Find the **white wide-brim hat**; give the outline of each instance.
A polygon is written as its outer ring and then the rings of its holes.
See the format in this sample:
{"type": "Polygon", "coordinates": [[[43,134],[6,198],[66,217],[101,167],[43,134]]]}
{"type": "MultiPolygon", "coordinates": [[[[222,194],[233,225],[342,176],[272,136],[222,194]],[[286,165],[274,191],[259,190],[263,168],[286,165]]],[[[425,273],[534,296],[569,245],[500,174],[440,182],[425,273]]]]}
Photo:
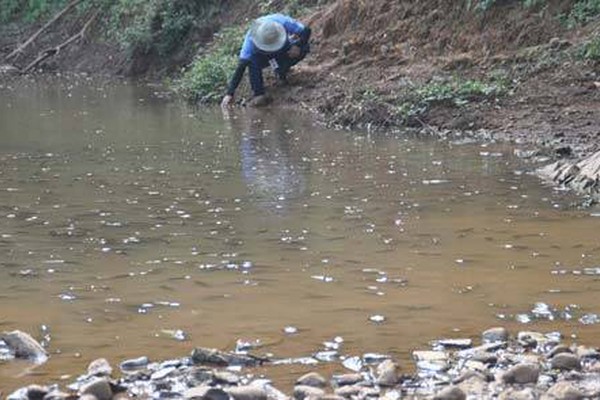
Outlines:
{"type": "Polygon", "coordinates": [[[267,52],[275,52],[283,48],[287,39],[287,33],[283,25],[277,22],[261,17],[254,21],[250,30],[251,39],[258,49],[267,52]]]}

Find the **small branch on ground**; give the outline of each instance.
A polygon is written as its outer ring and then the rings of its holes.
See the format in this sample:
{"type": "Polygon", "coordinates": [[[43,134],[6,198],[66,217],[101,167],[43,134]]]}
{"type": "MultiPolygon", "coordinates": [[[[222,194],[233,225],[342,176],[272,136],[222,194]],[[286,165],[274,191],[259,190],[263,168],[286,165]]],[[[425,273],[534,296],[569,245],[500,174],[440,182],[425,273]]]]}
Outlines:
{"type": "Polygon", "coordinates": [[[44,61],[48,58],[53,56],[57,54],[72,43],[85,37],[85,34],[89,27],[94,21],[96,19],[100,12],[98,9],[87,21],[79,32],[72,36],[68,39],[55,47],[49,48],[40,52],[37,58],[24,68],[22,69],[21,73],[26,73],[44,61]]]}
{"type": "Polygon", "coordinates": [[[437,136],[438,134],[438,132],[430,125],[424,122],[424,121],[417,117],[415,117],[415,120],[421,124],[423,128],[430,132],[432,134],[437,136]]]}
{"type": "Polygon", "coordinates": [[[83,0],[75,0],[71,2],[60,11],[50,20],[45,24],[22,44],[20,45],[7,56],[5,57],[5,61],[8,61],[12,58],[18,55],[23,53],[24,49],[34,42],[36,38],[52,25],[56,22],[73,8],[79,4],[83,0]]]}

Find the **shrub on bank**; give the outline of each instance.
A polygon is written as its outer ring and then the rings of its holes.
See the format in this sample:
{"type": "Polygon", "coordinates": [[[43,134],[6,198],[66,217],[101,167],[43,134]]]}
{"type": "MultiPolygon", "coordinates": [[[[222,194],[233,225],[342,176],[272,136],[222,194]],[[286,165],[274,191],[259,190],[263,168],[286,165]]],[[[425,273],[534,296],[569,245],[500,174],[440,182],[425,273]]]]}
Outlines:
{"type": "Polygon", "coordinates": [[[600,34],[598,34],[589,41],[583,44],[579,51],[579,56],[583,59],[589,61],[600,62],[600,34]]]}
{"type": "Polygon", "coordinates": [[[221,98],[226,89],[230,77],[237,63],[237,57],[244,31],[241,27],[224,29],[217,36],[209,49],[197,56],[191,65],[173,85],[174,89],[187,99],[192,101],[209,102],[214,102],[221,98]]]}

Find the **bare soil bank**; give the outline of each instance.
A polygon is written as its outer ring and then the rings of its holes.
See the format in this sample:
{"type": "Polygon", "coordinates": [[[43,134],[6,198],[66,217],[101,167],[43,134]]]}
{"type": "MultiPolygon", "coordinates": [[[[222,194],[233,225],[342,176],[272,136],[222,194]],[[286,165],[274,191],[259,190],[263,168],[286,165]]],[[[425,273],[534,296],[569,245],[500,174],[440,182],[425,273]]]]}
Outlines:
{"type": "MultiPolygon", "coordinates": [[[[370,1],[330,0],[298,17],[313,27],[313,52],[291,79],[291,87],[273,89],[277,101],[287,106],[309,109],[324,122],[340,127],[387,129],[410,126],[431,134],[446,136],[457,131],[483,137],[511,141],[555,158],[579,160],[600,151],[600,64],[576,56],[583,43],[600,34],[600,21],[596,20],[577,28],[569,28],[556,17],[569,11],[575,1],[548,0],[538,7],[526,8],[518,1],[500,2],[485,12],[466,9],[465,2],[376,0],[370,1]],[[401,104],[410,94],[434,82],[474,80],[484,82],[500,77],[509,83],[506,93],[500,96],[471,97],[465,103],[446,98],[432,101],[416,115],[399,112],[401,104]]],[[[191,60],[200,47],[209,43],[214,33],[224,26],[243,23],[261,13],[260,2],[224,2],[222,15],[203,28],[193,30],[178,50],[167,61],[154,54],[126,54],[113,44],[101,39],[102,21],[95,24],[85,38],[43,64],[43,70],[88,72],[150,79],[172,75],[191,60]]],[[[43,36],[28,50],[30,58],[46,46],[68,36],[80,21],[67,20],[53,32],[43,36]]],[[[5,27],[0,50],[0,59],[32,32],[33,28],[5,27]]],[[[600,179],[596,170],[592,180],[590,195],[600,191],[600,179]]]]}

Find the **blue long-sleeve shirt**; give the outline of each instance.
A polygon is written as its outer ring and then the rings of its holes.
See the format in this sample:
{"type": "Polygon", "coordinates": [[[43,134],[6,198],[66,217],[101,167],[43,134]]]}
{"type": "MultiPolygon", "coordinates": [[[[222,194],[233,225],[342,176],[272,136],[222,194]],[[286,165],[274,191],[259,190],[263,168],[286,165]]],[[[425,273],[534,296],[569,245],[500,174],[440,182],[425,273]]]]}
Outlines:
{"type": "Polygon", "coordinates": [[[300,47],[302,55],[308,53],[309,49],[309,41],[311,33],[310,28],[290,17],[282,14],[270,14],[263,18],[280,23],[285,29],[288,35],[285,45],[279,50],[275,52],[265,52],[260,50],[254,43],[251,37],[250,30],[246,33],[242,47],[240,51],[238,66],[230,82],[227,94],[233,95],[240,83],[246,68],[250,66],[250,80],[254,95],[259,95],[264,94],[264,86],[262,74],[262,69],[268,66],[271,60],[281,61],[288,58],[287,53],[292,45],[296,45],[300,47]],[[298,39],[291,39],[290,35],[296,35],[298,39]]]}

